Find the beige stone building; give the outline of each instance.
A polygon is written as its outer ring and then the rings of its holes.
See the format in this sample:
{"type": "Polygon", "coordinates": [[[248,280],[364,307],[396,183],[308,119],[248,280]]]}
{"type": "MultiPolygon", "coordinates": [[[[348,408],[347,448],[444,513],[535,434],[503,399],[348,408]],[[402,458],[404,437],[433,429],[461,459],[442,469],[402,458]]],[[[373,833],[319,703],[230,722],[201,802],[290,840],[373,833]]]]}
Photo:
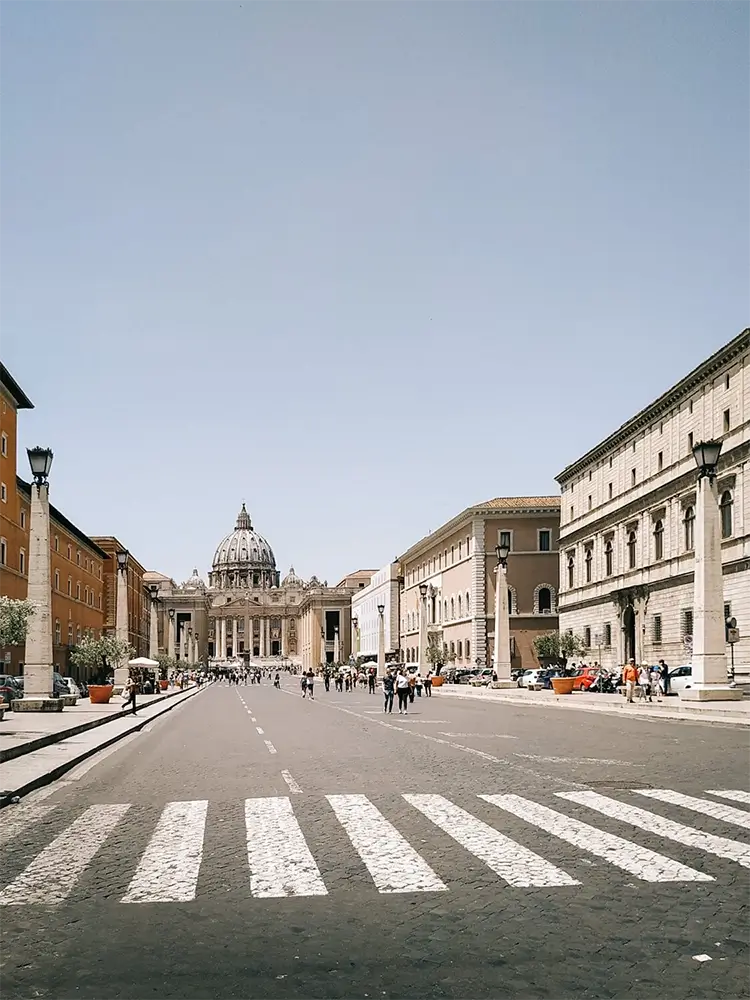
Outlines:
{"type": "Polygon", "coordinates": [[[359,570],[348,575],[334,587],[310,583],[306,590],[300,609],[301,662],[305,669],[316,669],[324,663],[346,663],[353,652],[351,612],[353,598],[367,587],[375,571],[371,570],[359,570]]]}
{"type": "Polygon", "coordinates": [[[428,631],[445,649],[457,667],[491,665],[494,642],[495,546],[503,539],[510,545],[507,573],[511,627],[512,666],[526,668],[536,663],[532,644],[535,636],[557,628],[559,497],[496,498],[468,508],[408,549],[399,559],[402,582],[400,606],[401,651],[404,661],[412,663],[419,661],[419,618],[420,584],[427,584],[428,631]]]}

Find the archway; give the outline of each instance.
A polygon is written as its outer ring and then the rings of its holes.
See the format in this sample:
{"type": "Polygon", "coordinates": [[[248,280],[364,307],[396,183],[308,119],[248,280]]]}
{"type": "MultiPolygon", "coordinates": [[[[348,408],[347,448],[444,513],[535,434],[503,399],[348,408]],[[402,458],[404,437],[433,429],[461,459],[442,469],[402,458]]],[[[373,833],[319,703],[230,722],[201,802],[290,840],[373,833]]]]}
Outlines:
{"type": "Polygon", "coordinates": [[[635,612],[632,605],[628,605],[623,612],[623,621],[624,645],[625,661],[628,662],[631,658],[636,659],[636,619],[635,612]]]}

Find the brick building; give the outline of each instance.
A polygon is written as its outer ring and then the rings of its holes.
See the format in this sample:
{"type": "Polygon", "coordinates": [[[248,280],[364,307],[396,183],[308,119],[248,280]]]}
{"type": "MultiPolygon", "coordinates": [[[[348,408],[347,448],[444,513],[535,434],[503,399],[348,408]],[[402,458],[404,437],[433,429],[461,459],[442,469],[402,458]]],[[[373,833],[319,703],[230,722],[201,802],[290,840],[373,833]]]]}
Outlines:
{"type": "MultiPolygon", "coordinates": [[[[127,568],[129,641],[136,651],[136,656],[149,656],[150,611],[150,598],[144,577],[145,569],[133,555],[129,553],[127,568]]],[[[115,536],[96,536],[92,539],[105,554],[103,573],[104,577],[104,627],[108,630],[115,631],[117,595],[117,576],[118,570],[116,553],[127,548],[115,536]]]]}

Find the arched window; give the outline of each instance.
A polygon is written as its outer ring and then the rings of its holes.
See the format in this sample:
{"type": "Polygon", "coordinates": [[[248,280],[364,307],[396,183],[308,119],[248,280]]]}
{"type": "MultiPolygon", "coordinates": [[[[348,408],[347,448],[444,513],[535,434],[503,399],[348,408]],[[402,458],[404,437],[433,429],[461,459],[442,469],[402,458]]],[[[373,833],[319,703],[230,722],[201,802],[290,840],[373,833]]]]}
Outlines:
{"type": "Polygon", "coordinates": [[[538,593],[538,607],[539,613],[551,613],[552,608],[551,595],[550,589],[546,587],[542,587],[538,593]]]}
{"type": "Polygon", "coordinates": [[[61,644],[61,623],[59,619],[55,619],[55,642],[57,645],[61,644]]]}
{"type": "Polygon", "coordinates": [[[461,595],[458,595],[457,602],[457,606],[458,618],[462,618],[462,600],[461,595]]]}
{"type": "Polygon", "coordinates": [[[686,551],[692,551],[694,548],[694,536],[695,514],[694,507],[689,506],[685,509],[684,518],[684,542],[686,551]]]}
{"type": "Polygon", "coordinates": [[[589,583],[592,581],[593,552],[591,547],[586,549],[585,560],[585,568],[586,582],[589,583]]]}
{"type": "Polygon", "coordinates": [[[733,530],[733,519],[732,514],[733,500],[731,492],[728,490],[722,493],[720,501],[721,527],[721,532],[722,538],[728,538],[732,536],[733,530]]]}
{"type": "Polygon", "coordinates": [[[451,620],[455,619],[455,604],[453,596],[450,600],[450,618],[451,620]]]}
{"type": "Polygon", "coordinates": [[[654,529],[654,559],[657,561],[663,559],[663,550],[664,528],[663,521],[659,519],[655,522],[654,529]]]}
{"type": "Polygon", "coordinates": [[[628,560],[629,568],[632,569],[636,567],[637,555],[637,537],[636,532],[633,531],[628,534],[627,548],[628,546],[628,560]]]}
{"type": "Polygon", "coordinates": [[[568,559],[567,566],[568,586],[571,590],[574,585],[574,575],[575,565],[574,556],[570,555],[568,559]]]}

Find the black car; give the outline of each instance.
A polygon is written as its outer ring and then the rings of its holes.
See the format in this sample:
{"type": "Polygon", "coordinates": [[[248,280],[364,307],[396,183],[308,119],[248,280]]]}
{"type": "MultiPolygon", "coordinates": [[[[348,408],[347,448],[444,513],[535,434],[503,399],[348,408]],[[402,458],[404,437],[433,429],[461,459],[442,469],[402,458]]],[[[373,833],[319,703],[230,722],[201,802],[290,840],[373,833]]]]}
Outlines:
{"type": "Polygon", "coordinates": [[[0,696],[3,699],[4,707],[10,709],[12,700],[23,696],[23,678],[11,675],[0,675],[0,696]]]}

